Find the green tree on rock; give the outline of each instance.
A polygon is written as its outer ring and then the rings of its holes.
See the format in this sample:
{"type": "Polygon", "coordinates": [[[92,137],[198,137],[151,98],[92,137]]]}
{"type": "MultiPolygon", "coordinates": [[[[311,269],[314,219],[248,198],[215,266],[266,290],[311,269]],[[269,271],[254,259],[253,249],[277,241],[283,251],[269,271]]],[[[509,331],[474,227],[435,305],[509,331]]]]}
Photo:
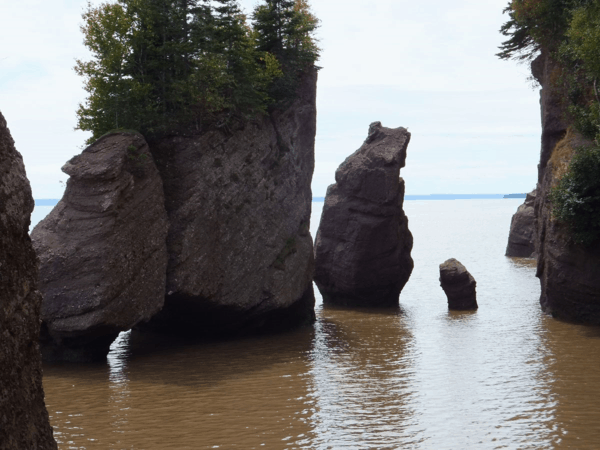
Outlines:
{"type": "Polygon", "coordinates": [[[265,4],[256,6],[253,16],[258,50],[275,56],[281,65],[283,75],[275,79],[271,86],[270,93],[274,100],[284,104],[293,97],[300,78],[307,69],[313,66],[319,55],[320,50],[314,37],[314,33],[320,22],[311,12],[306,0],[266,0],[265,4]]]}
{"type": "Polygon", "coordinates": [[[89,143],[111,129],[136,129],[149,138],[175,133],[201,132],[211,127],[228,127],[235,122],[242,122],[265,113],[270,105],[276,101],[284,103],[294,98],[301,73],[313,66],[318,56],[318,49],[312,35],[319,21],[310,14],[306,0],[268,0],[257,8],[258,14],[252,29],[236,0],[117,0],[97,6],[89,5],[83,16],[84,41],[92,53],[91,61],[77,61],[76,72],[84,78],[88,97],[77,111],[78,129],[93,131],[89,143]],[[272,31],[267,24],[275,20],[275,27],[272,31]],[[270,33],[277,35],[274,42],[270,33]]]}

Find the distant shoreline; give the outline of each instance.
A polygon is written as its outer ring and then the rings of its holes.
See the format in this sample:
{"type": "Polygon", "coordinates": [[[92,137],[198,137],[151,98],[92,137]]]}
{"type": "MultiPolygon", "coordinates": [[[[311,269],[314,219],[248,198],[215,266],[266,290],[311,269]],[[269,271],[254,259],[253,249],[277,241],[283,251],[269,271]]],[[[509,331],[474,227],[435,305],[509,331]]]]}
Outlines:
{"type": "MultiPolygon", "coordinates": [[[[502,199],[509,198],[513,199],[518,198],[526,198],[526,194],[517,193],[519,194],[440,194],[418,195],[405,195],[405,200],[452,200],[475,199],[502,199]]],[[[325,197],[313,197],[312,202],[324,202],[325,197]]]]}
{"type": "MultiPolygon", "coordinates": [[[[476,199],[503,199],[508,198],[512,199],[519,198],[526,198],[526,194],[517,193],[519,194],[440,194],[418,195],[405,195],[405,200],[453,200],[476,199]]],[[[35,206],[55,206],[59,201],[59,199],[35,199],[35,206]]],[[[324,202],[325,197],[313,197],[312,202],[324,202]]]]}

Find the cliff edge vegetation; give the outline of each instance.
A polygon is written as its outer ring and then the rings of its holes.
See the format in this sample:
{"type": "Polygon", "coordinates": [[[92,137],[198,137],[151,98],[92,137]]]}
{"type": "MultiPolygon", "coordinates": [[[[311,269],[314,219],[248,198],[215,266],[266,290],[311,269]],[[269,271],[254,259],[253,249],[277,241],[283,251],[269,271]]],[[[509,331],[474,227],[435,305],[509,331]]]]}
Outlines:
{"type": "MultiPolygon", "coordinates": [[[[600,209],[600,145],[600,0],[512,0],[505,10],[509,15],[509,19],[500,30],[508,38],[501,46],[499,57],[505,59],[533,59],[541,54],[552,60],[552,68],[543,83],[552,90],[562,116],[559,118],[578,135],[576,148],[569,148],[569,161],[565,168],[555,175],[555,181],[549,194],[554,218],[566,225],[573,242],[589,246],[600,239],[600,226],[597,221],[600,209]]],[[[545,164],[553,156],[549,154],[542,157],[541,170],[545,164]]],[[[565,149],[559,146],[548,149],[564,153],[565,149]]]]}
{"type": "Polygon", "coordinates": [[[531,75],[541,87],[540,98],[542,130],[540,160],[538,171],[537,195],[534,202],[534,245],[538,255],[536,276],[540,279],[541,289],[540,302],[542,309],[557,318],[600,325],[600,227],[598,223],[600,204],[600,101],[598,81],[600,77],[600,0],[514,0],[508,5],[509,20],[501,30],[508,38],[504,43],[499,54],[501,58],[531,59],[531,75]]]}
{"type": "Polygon", "coordinates": [[[295,98],[302,76],[313,67],[320,53],[314,33],[320,21],[311,13],[307,0],[262,0],[253,11],[250,23],[236,0],[118,0],[94,6],[90,4],[83,15],[84,42],[93,55],[90,61],[77,60],[75,71],[84,78],[88,96],[77,112],[77,129],[93,132],[88,144],[113,129],[132,129],[141,132],[147,139],[172,134],[202,133],[210,129],[225,129],[265,113],[271,107],[288,107],[295,98]]]}

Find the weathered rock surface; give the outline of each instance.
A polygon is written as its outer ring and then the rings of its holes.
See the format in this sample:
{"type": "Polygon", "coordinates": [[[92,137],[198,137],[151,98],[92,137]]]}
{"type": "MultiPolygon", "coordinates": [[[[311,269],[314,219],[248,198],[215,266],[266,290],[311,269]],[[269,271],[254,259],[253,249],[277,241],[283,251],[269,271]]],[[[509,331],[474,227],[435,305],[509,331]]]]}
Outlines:
{"type": "Polygon", "coordinates": [[[451,310],[474,310],[479,308],[476,299],[476,282],[465,266],[455,259],[451,258],[440,265],[440,278],[441,286],[445,293],[448,299],[448,308],[451,310]]]}
{"type": "Polygon", "coordinates": [[[506,256],[517,257],[524,257],[526,258],[534,256],[535,250],[535,239],[534,235],[535,221],[535,213],[534,204],[536,196],[535,190],[528,194],[523,204],[519,206],[516,213],[512,217],[507,247],[506,252],[506,256]]]}
{"type": "Polygon", "coordinates": [[[315,281],[326,303],[353,306],[389,306],[398,304],[400,292],[408,280],[413,268],[413,261],[410,255],[413,241],[403,209],[404,193],[404,180],[399,177],[400,169],[405,166],[406,153],[411,134],[404,128],[391,129],[383,127],[379,121],[370,125],[368,137],[363,145],[342,163],[336,172],[336,183],[329,186],[315,243],[315,256],[316,260],[315,281]]]}
{"type": "Polygon", "coordinates": [[[542,145],[539,168],[538,193],[535,202],[535,230],[536,248],[538,253],[537,274],[541,283],[541,293],[540,302],[543,309],[557,317],[574,321],[600,324],[600,254],[600,243],[588,248],[574,244],[564,226],[552,218],[552,206],[548,197],[552,188],[565,172],[576,148],[586,142],[573,131],[568,131],[560,101],[552,80],[557,79],[557,67],[544,51],[532,64],[532,72],[541,84],[542,145]]]}
{"type": "Polygon", "coordinates": [[[310,187],[314,165],[314,142],[316,130],[316,73],[311,73],[303,80],[299,97],[287,110],[271,112],[270,116],[247,124],[245,128],[228,132],[215,130],[198,136],[165,138],[150,144],[163,180],[170,230],[168,238],[169,257],[165,307],[145,328],[159,331],[206,335],[230,334],[285,329],[314,320],[314,294],[312,289],[313,257],[313,244],[309,229],[312,196],[310,187]]]}
{"type": "Polygon", "coordinates": [[[50,360],[84,361],[104,358],[117,334],[151,318],[163,306],[167,259],[166,241],[168,226],[161,180],[143,136],[133,133],[114,133],[101,138],[63,166],[62,170],[70,176],[64,196],[48,216],[36,226],[31,235],[40,261],[40,289],[43,295],[42,316],[43,320],[41,341],[43,358],[50,360]]]}
{"type": "Polygon", "coordinates": [[[40,314],[41,296],[37,288],[38,271],[36,258],[28,232],[30,216],[34,206],[30,185],[27,179],[21,155],[16,150],[4,117],[0,112],[0,450],[56,449],[44,400],[41,362],[38,340],[40,329],[40,314]]]}

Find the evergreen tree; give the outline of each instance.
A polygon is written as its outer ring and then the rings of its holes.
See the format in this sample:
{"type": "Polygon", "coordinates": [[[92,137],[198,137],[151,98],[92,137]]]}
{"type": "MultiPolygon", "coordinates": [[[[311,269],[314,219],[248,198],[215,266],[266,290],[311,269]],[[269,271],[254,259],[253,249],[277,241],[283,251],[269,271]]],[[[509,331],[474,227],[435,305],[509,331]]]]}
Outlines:
{"type": "Polygon", "coordinates": [[[255,31],[248,25],[237,0],[117,0],[95,7],[89,6],[83,17],[85,42],[92,52],[92,61],[78,61],[75,70],[84,77],[88,98],[77,111],[79,129],[92,131],[90,142],[112,129],[130,128],[138,130],[149,138],[170,133],[200,131],[212,126],[230,125],[232,121],[243,121],[263,113],[275,99],[281,103],[293,97],[301,72],[313,65],[318,53],[312,34],[318,22],[309,12],[306,0],[267,0],[267,4],[258,7],[257,11],[267,13],[262,19],[259,12],[255,31]]]}
{"type": "Polygon", "coordinates": [[[258,50],[275,56],[280,64],[282,69],[283,75],[274,80],[270,89],[270,94],[275,101],[283,105],[295,97],[295,90],[304,71],[313,66],[319,55],[319,49],[313,35],[318,25],[318,20],[311,14],[306,0],[266,0],[265,4],[256,6],[253,16],[258,50]]]}

